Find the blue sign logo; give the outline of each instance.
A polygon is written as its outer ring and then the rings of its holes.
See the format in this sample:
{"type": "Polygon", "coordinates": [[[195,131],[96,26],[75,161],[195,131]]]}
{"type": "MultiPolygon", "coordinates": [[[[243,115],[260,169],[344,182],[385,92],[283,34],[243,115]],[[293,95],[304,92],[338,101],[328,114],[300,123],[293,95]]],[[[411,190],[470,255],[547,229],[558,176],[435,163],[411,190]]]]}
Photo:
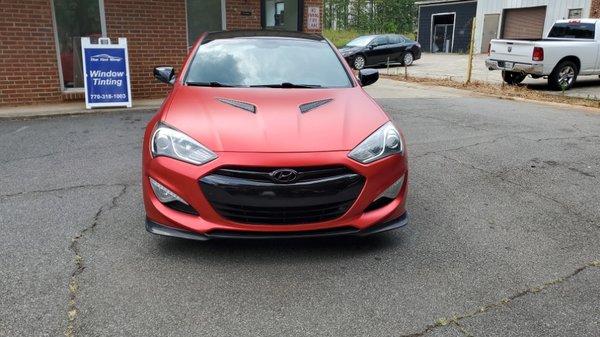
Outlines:
{"type": "Polygon", "coordinates": [[[86,103],[88,107],[99,106],[130,106],[131,103],[126,54],[126,44],[123,48],[117,47],[107,48],[100,44],[82,46],[83,52],[85,74],[86,96],[86,103]]]}

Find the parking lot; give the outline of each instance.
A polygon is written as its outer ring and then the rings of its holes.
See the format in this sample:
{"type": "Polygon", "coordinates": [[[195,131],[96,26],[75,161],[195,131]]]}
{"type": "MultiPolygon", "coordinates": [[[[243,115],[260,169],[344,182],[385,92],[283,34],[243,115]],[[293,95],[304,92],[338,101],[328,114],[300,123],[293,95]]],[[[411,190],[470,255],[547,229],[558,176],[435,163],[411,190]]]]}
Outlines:
{"type": "MultiPolygon", "coordinates": [[[[449,79],[460,82],[465,82],[467,77],[468,55],[460,54],[438,54],[424,53],[421,59],[415,62],[408,70],[410,76],[441,79],[449,79]]],[[[600,78],[597,76],[582,76],[578,80],[573,89],[565,92],[567,96],[600,100],[600,78]]],[[[497,71],[489,71],[484,64],[488,54],[479,54],[474,56],[472,80],[488,83],[497,84],[502,84],[501,72],[497,71]]],[[[533,79],[529,76],[523,83],[533,90],[556,94],[564,94],[561,92],[550,91],[547,85],[547,80],[543,79],[533,79]]],[[[404,68],[391,68],[388,73],[396,75],[398,73],[404,75],[404,68]]],[[[384,74],[388,70],[383,70],[384,74]]]]}
{"type": "MultiPolygon", "coordinates": [[[[600,113],[594,110],[502,100],[451,89],[382,80],[368,90],[405,132],[410,160],[409,225],[401,230],[362,239],[345,238],[291,241],[221,241],[199,242],[156,237],[145,232],[140,183],[141,141],[144,128],[154,111],[128,111],[24,120],[0,120],[0,226],[2,233],[0,240],[0,336],[123,336],[283,336],[323,335],[366,336],[597,336],[600,329],[600,113]]],[[[414,74],[428,64],[427,57],[409,70],[414,74]]]]}

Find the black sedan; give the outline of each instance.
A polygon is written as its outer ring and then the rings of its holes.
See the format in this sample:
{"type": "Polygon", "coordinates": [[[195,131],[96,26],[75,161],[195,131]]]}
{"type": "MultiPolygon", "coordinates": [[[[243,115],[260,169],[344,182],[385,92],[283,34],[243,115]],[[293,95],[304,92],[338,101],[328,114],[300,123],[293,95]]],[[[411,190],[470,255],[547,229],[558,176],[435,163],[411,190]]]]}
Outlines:
{"type": "Polygon", "coordinates": [[[421,55],[421,45],[417,42],[409,39],[402,35],[387,34],[385,35],[377,35],[361,36],[351,41],[346,45],[340,49],[341,54],[351,66],[358,70],[368,66],[376,66],[390,64],[398,64],[410,66],[416,60],[420,59],[421,55]]]}

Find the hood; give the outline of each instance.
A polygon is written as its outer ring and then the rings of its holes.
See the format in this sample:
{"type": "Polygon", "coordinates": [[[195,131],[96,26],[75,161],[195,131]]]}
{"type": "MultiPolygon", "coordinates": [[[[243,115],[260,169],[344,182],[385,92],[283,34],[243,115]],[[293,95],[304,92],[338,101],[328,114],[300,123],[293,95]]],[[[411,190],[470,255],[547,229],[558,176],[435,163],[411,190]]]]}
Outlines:
{"type": "Polygon", "coordinates": [[[359,51],[363,49],[362,47],[357,47],[345,46],[341,48],[339,48],[340,53],[349,54],[351,54],[359,51]]]}
{"type": "Polygon", "coordinates": [[[163,121],[187,134],[212,150],[218,152],[311,152],[351,150],[375,130],[389,120],[387,116],[373,100],[359,87],[336,89],[290,89],[268,88],[224,88],[177,86],[173,91],[169,106],[163,121]],[[253,104],[256,108],[255,113],[222,102],[224,100],[231,100],[253,104]],[[304,104],[323,100],[331,101],[301,114],[299,106],[304,104]]]}

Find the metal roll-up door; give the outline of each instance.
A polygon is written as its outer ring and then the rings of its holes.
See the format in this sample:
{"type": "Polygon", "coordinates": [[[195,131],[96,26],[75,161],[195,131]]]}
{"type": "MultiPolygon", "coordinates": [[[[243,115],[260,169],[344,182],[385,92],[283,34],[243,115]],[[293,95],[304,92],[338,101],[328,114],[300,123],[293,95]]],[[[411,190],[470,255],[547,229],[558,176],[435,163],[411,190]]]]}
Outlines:
{"type": "Polygon", "coordinates": [[[502,37],[505,39],[538,39],[543,37],[546,14],[546,6],[541,7],[524,8],[512,9],[508,9],[504,10],[503,31],[502,37]]]}

